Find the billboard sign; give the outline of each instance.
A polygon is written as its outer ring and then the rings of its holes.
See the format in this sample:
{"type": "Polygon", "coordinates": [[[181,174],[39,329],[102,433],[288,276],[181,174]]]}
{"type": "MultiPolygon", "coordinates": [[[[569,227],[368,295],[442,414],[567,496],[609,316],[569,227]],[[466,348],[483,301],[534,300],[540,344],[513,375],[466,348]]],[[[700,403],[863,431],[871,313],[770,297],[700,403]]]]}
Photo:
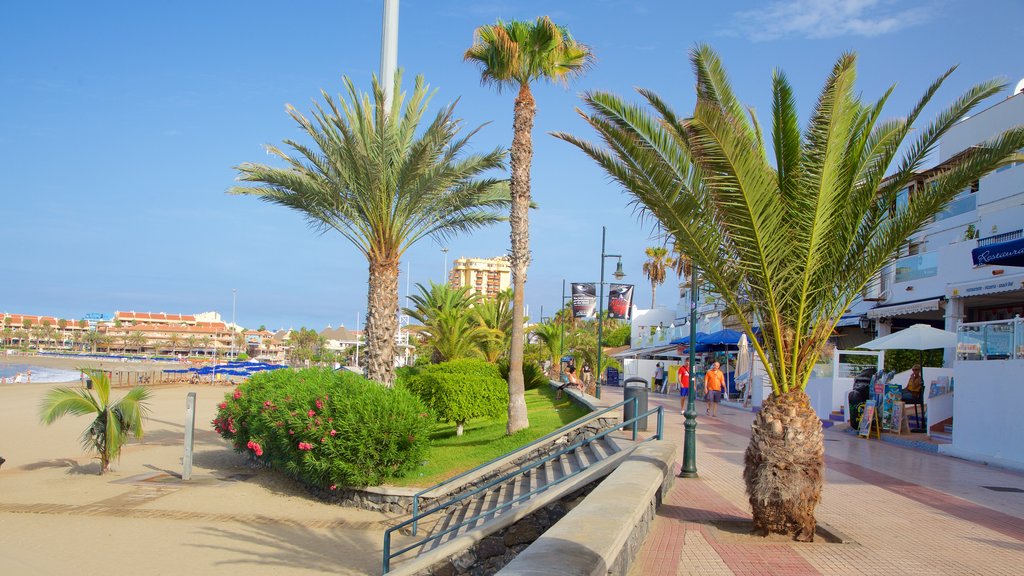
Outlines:
{"type": "Polygon", "coordinates": [[[594,283],[572,283],[572,298],[573,314],[574,318],[589,318],[594,317],[597,303],[597,298],[596,287],[594,283]]]}

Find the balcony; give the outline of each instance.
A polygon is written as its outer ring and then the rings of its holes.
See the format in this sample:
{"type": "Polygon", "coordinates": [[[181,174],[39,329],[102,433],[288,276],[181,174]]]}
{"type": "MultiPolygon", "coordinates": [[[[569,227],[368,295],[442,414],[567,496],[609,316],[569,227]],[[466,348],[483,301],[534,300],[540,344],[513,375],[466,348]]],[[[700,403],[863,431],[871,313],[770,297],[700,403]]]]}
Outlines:
{"type": "Polygon", "coordinates": [[[1014,231],[983,238],[977,240],[977,246],[980,247],[1021,239],[1024,235],[1024,230],[1020,229],[1014,231]]]}

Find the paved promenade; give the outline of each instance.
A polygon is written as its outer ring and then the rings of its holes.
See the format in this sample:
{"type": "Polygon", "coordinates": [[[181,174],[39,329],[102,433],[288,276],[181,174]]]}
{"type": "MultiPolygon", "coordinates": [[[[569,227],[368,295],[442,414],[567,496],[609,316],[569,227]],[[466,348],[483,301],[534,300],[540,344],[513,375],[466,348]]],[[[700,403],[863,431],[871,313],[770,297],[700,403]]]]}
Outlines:
{"type": "MultiPolygon", "coordinates": [[[[630,575],[861,575],[1019,575],[1024,574],[1024,492],[997,491],[986,487],[1024,489],[1023,474],[862,438],[830,428],[825,432],[827,481],[816,518],[848,542],[831,544],[821,537],[811,544],[797,543],[781,537],[762,538],[747,534],[750,512],[741,475],[743,454],[748,442],[752,413],[722,406],[717,419],[704,415],[704,403],[698,403],[698,479],[678,479],[662,507],[631,571],[630,575]]],[[[682,444],[683,428],[678,395],[651,395],[650,406],[666,406],[666,433],[682,444]]],[[[621,389],[605,389],[602,405],[621,401],[621,389]]]]}

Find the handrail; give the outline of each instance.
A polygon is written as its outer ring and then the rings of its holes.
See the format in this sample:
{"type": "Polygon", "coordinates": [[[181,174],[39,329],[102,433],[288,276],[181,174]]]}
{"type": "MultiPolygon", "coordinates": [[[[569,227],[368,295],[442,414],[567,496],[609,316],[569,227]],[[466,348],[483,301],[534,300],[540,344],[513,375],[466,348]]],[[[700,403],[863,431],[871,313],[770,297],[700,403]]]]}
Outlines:
{"type": "MultiPolygon", "coordinates": [[[[422,518],[449,507],[458,502],[468,499],[525,473],[540,467],[556,459],[628,426],[632,427],[633,439],[636,440],[636,432],[637,422],[655,413],[658,417],[656,431],[653,436],[643,439],[640,443],[663,439],[664,406],[659,406],[619,423],[591,437],[585,438],[526,466],[449,500],[386,530],[384,536],[382,571],[386,574],[390,569],[390,560],[420,546],[441,538],[487,516],[496,516],[498,512],[528,499],[533,496],[580,474],[590,466],[584,467],[499,505],[467,519],[392,553],[391,548],[391,537],[392,533],[418,521],[422,518]]],[[[629,402],[637,406],[638,398],[632,397],[593,415],[600,414],[629,402]]]]}
{"type": "MultiPolygon", "coordinates": [[[[527,452],[535,446],[543,442],[581,425],[623,405],[633,399],[628,399],[597,412],[592,413],[529,443],[512,452],[500,456],[416,493],[413,497],[413,518],[417,518],[419,507],[419,499],[425,493],[430,492],[489,466],[503,460],[511,459],[518,454],[527,452]]],[[[414,522],[411,535],[416,536],[417,526],[414,522]]]]}

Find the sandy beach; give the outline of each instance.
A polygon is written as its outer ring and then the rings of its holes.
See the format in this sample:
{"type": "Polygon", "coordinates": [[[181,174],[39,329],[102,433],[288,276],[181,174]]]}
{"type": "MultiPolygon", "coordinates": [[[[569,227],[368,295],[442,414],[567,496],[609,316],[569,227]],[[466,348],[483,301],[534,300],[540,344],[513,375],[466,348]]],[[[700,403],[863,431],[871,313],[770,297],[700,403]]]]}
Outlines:
{"type": "MultiPolygon", "coordinates": [[[[12,575],[133,573],[144,574],[192,573],[307,574],[326,572],[348,574],[379,573],[385,515],[324,504],[307,496],[291,482],[269,471],[253,468],[211,429],[216,405],[231,387],[207,384],[198,386],[156,385],[144,442],[127,445],[109,473],[98,476],[99,462],[81,450],[80,436],[91,420],[87,417],[66,417],[48,427],[39,423],[38,406],[50,384],[7,384],[0,387],[0,455],[8,460],[0,469],[0,545],[3,573],[12,575]],[[184,433],[185,401],[188,392],[197,392],[195,455],[192,480],[180,480],[184,433]]],[[[13,362],[64,368],[82,366],[81,360],[14,356],[13,362]]],[[[95,366],[109,370],[125,364],[96,362],[95,366]]],[[[112,395],[118,398],[124,390],[115,390],[112,395]]]]}

